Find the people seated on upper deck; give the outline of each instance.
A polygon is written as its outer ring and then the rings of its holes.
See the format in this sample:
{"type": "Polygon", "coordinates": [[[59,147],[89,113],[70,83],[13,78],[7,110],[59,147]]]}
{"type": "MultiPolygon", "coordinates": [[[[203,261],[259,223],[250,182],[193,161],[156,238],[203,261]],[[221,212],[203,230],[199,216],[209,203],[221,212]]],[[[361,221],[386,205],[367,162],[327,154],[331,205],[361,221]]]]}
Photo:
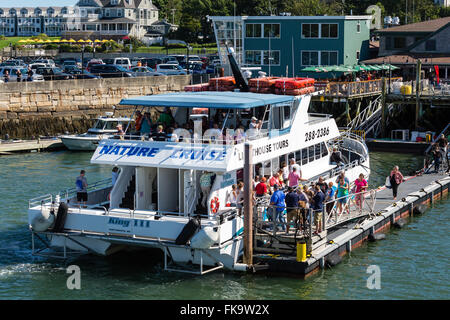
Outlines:
{"type": "Polygon", "coordinates": [[[341,153],[336,147],[333,147],[333,151],[330,156],[330,164],[333,165],[337,165],[339,166],[344,165],[344,161],[342,160],[341,153]]]}
{"type": "Polygon", "coordinates": [[[173,124],[175,121],[172,115],[169,107],[165,107],[164,112],[160,114],[158,121],[160,123],[167,127],[173,126],[173,124]]]}
{"type": "Polygon", "coordinates": [[[141,122],[140,133],[142,135],[150,135],[151,131],[152,123],[151,119],[150,114],[149,112],[145,112],[141,122]]]}
{"type": "Polygon", "coordinates": [[[209,129],[207,136],[207,138],[211,140],[211,141],[215,141],[217,142],[223,140],[222,132],[219,128],[219,125],[216,123],[214,123],[212,129],[209,129]]]}
{"type": "Polygon", "coordinates": [[[152,137],[153,141],[166,141],[167,137],[166,133],[163,130],[163,126],[158,124],[157,131],[152,134],[152,137]]]}
{"type": "Polygon", "coordinates": [[[143,117],[143,116],[140,110],[136,111],[135,126],[135,130],[138,135],[139,135],[141,128],[143,117]]]}
{"type": "Polygon", "coordinates": [[[243,126],[239,126],[235,132],[234,139],[236,143],[240,143],[245,141],[246,137],[246,134],[243,126]]]}
{"type": "Polygon", "coordinates": [[[122,124],[118,124],[116,127],[116,128],[118,132],[117,132],[119,136],[123,136],[125,133],[123,129],[122,124]]]}
{"type": "Polygon", "coordinates": [[[174,129],[175,128],[171,127],[168,130],[167,137],[167,141],[172,142],[178,142],[178,138],[177,134],[174,133],[174,129]]]}

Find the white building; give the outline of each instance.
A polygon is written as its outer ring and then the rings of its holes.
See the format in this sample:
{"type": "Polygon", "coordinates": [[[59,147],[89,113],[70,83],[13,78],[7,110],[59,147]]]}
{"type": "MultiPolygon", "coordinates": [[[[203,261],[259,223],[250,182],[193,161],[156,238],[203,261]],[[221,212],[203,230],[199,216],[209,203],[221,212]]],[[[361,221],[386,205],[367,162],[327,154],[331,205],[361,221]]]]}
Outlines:
{"type": "Polygon", "coordinates": [[[444,7],[449,7],[450,5],[450,0],[434,0],[434,3],[444,7]]]}
{"type": "Polygon", "coordinates": [[[126,36],[131,36],[142,38],[150,31],[155,30],[151,26],[158,22],[159,12],[158,8],[152,4],[152,0],[79,0],[75,7],[38,7],[34,8],[24,7],[0,8],[0,35],[11,36],[32,36],[44,33],[50,36],[61,36],[65,38],[97,38],[120,39],[126,36]]]}
{"type": "Polygon", "coordinates": [[[71,7],[38,7],[34,8],[26,7],[15,7],[11,8],[0,8],[0,35],[11,36],[32,36],[44,33],[50,36],[60,36],[64,25],[69,15],[73,14],[75,8],[71,7]]]}

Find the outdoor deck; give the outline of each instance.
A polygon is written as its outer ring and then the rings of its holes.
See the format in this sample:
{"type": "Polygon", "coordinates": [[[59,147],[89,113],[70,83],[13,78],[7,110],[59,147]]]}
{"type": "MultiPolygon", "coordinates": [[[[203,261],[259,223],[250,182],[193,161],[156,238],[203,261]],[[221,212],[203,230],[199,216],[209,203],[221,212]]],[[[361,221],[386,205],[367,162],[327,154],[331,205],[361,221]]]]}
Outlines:
{"type": "MultiPolygon", "coordinates": [[[[311,242],[307,251],[310,252],[309,258],[304,262],[297,261],[296,252],[296,241],[308,237],[305,233],[301,236],[294,237],[294,233],[287,235],[282,232],[276,232],[275,237],[259,233],[255,236],[259,240],[266,240],[272,238],[272,246],[266,245],[267,249],[260,250],[257,245],[255,248],[254,263],[265,266],[265,271],[295,274],[304,276],[328,265],[333,265],[333,261],[340,261],[340,257],[358,247],[371,236],[389,229],[401,218],[405,218],[414,215],[419,204],[430,204],[448,194],[450,187],[450,176],[442,173],[434,174],[407,177],[405,182],[399,186],[397,201],[393,202],[392,191],[383,187],[376,190],[376,200],[365,205],[363,215],[353,208],[348,216],[345,212],[341,218],[341,223],[330,228],[318,235],[312,237],[311,242]],[[345,219],[348,223],[343,223],[345,219]]],[[[334,224],[333,217],[325,223],[334,224]]]]}

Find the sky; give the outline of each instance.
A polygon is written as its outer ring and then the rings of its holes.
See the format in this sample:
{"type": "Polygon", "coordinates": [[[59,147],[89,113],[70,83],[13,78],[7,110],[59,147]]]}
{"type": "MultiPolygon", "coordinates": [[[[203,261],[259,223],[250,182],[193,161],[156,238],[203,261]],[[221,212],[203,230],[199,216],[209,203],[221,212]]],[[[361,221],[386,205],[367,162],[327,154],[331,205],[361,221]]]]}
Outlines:
{"type": "Polygon", "coordinates": [[[53,6],[61,7],[64,6],[75,5],[77,2],[77,0],[0,0],[0,7],[36,7],[40,6],[44,7],[53,6]]]}

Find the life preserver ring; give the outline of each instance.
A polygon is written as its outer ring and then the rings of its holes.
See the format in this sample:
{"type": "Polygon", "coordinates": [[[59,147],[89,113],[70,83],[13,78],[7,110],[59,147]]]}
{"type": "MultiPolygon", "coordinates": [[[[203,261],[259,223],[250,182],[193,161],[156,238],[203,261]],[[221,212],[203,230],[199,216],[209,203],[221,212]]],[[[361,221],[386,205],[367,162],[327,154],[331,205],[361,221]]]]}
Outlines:
{"type": "Polygon", "coordinates": [[[213,213],[217,213],[218,209],[219,209],[220,203],[218,197],[213,197],[215,198],[211,199],[210,208],[213,213]]]}

